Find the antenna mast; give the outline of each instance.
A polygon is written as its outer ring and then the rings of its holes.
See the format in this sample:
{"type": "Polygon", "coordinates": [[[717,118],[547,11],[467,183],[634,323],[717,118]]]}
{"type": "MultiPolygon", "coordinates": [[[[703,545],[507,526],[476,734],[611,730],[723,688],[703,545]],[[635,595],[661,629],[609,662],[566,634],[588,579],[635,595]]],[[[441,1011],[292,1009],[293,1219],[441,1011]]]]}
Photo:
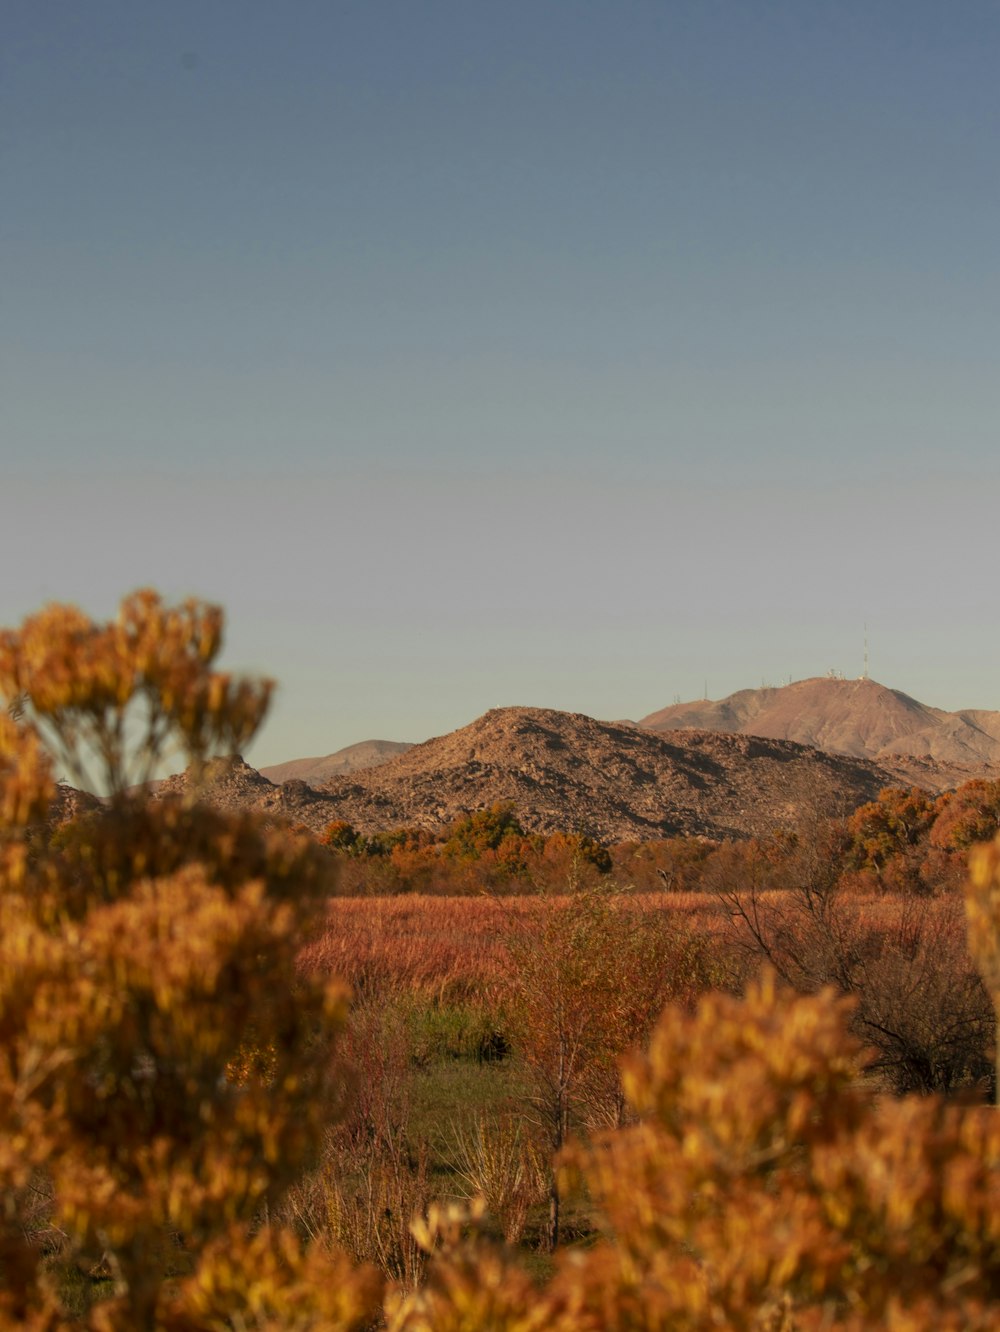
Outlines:
{"type": "Polygon", "coordinates": [[[869,680],[869,654],[868,631],[867,621],[864,621],[864,666],[862,680],[869,680]]]}

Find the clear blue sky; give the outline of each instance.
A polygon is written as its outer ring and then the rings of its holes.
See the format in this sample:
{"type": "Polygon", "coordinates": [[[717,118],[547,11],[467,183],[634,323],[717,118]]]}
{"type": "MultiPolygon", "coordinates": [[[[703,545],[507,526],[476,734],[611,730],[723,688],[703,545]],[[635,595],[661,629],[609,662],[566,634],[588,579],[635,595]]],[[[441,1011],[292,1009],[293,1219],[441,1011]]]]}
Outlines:
{"type": "Polygon", "coordinates": [[[375,737],[418,740],[462,725],[491,706],[520,702],[632,718],[673,701],[836,670],[859,674],[867,619],[873,676],[939,707],[1000,707],[1000,621],[996,583],[1000,465],[1000,6],[993,0],[548,0],[356,0],[86,0],[6,0],[0,87],[0,352],[0,623],[15,623],[47,599],[71,600],[102,616],[138,584],[223,602],[229,613],[228,664],[275,675],[283,686],[271,720],[249,757],[262,765],[375,737]]]}

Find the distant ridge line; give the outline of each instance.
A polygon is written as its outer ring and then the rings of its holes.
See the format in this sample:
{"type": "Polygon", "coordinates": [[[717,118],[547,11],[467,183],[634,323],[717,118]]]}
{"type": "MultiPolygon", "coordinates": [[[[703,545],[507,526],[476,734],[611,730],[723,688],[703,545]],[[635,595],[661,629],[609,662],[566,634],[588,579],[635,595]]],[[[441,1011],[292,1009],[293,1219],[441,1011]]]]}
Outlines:
{"type": "MultiPolygon", "coordinates": [[[[661,733],[691,727],[709,730],[791,740],[830,752],[863,757],[888,766],[917,784],[927,785],[927,760],[953,770],[954,783],[1000,768],[1000,712],[970,709],[956,712],[933,708],[865,676],[852,680],[834,677],[813,677],[781,686],[739,691],[722,699],[673,704],[641,718],[639,726],[661,733]]],[[[939,789],[948,776],[942,772],[937,783],[939,789]]]]}
{"type": "MultiPolygon", "coordinates": [[[[670,734],[543,708],[510,707],[491,710],[465,727],[409,748],[383,764],[331,778],[318,790],[298,778],[276,786],[237,757],[220,765],[206,797],[223,806],[272,811],[318,832],[337,819],[368,833],[403,827],[442,830],[473,811],[510,801],[527,832],[580,831],[608,843],[689,835],[717,839],[763,835],[822,815],[843,816],[893,782],[890,771],[865,759],[824,753],[793,742],[701,730],[670,734]]],[[[185,777],[169,778],[156,793],[162,798],[184,790],[185,777]]]]}

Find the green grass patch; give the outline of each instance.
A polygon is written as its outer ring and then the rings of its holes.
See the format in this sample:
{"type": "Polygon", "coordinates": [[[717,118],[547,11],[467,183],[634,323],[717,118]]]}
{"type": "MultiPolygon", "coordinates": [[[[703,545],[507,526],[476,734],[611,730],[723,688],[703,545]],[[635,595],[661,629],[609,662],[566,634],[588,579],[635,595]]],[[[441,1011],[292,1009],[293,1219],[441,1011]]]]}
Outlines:
{"type": "Polygon", "coordinates": [[[524,1086],[520,1072],[510,1060],[494,1063],[480,1063],[474,1060],[440,1059],[421,1068],[414,1078],[411,1094],[410,1136],[416,1141],[426,1142],[430,1155],[431,1170],[440,1176],[454,1173],[454,1129],[456,1124],[469,1125],[482,1113],[500,1113],[523,1104],[524,1086]]]}
{"type": "Polygon", "coordinates": [[[462,1002],[443,1003],[436,1001],[422,1002],[415,1000],[406,1005],[404,1018],[413,1061],[422,1066],[448,1060],[480,1061],[497,1048],[499,1036],[497,1016],[478,1003],[462,1002]]]}

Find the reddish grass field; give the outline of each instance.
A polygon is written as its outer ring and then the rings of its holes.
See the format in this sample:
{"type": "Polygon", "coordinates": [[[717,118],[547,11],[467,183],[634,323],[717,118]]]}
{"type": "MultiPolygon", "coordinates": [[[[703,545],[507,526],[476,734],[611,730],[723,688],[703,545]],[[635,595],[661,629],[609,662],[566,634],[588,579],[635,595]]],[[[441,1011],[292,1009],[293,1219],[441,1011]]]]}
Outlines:
{"type": "MultiPolygon", "coordinates": [[[[506,939],[561,898],[472,896],[462,897],[408,894],[394,897],[340,897],[330,900],[327,929],[303,951],[303,964],[326,970],[348,981],[359,997],[391,991],[416,992],[428,999],[442,1001],[467,997],[488,998],[506,973],[506,939]]],[[[961,903],[951,898],[915,899],[896,896],[843,896],[839,906],[843,920],[864,934],[897,934],[911,919],[921,933],[938,931],[942,937],[965,929],[961,903]]],[[[681,933],[706,938],[722,951],[734,943],[738,934],[725,903],[708,893],[664,893],[632,894],[622,901],[625,909],[643,914],[665,914],[681,933]]],[[[761,894],[760,904],[770,912],[794,914],[796,907],[792,893],[776,892],[761,894]]]]}
{"type": "MultiPolygon", "coordinates": [[[[427,997],[442,1000],[474,995],[485,998],[500,982],[506,969],[506,940],[514,929],[520,931],[545,909],[568,899],[556,897],[445,897],[408,894],[396,897],[344,897],[331,900],[327,930],[303,951],[303,963],[327,970],[347,980],[359,996],[392,989],[417,991],[427,997]]],[[[623,902],[624,909],[641,914],[667,914],[681,932],[716,937],[726,931],[726,914],[717,899],[694,893],[631,894],[623,902]]]]}

